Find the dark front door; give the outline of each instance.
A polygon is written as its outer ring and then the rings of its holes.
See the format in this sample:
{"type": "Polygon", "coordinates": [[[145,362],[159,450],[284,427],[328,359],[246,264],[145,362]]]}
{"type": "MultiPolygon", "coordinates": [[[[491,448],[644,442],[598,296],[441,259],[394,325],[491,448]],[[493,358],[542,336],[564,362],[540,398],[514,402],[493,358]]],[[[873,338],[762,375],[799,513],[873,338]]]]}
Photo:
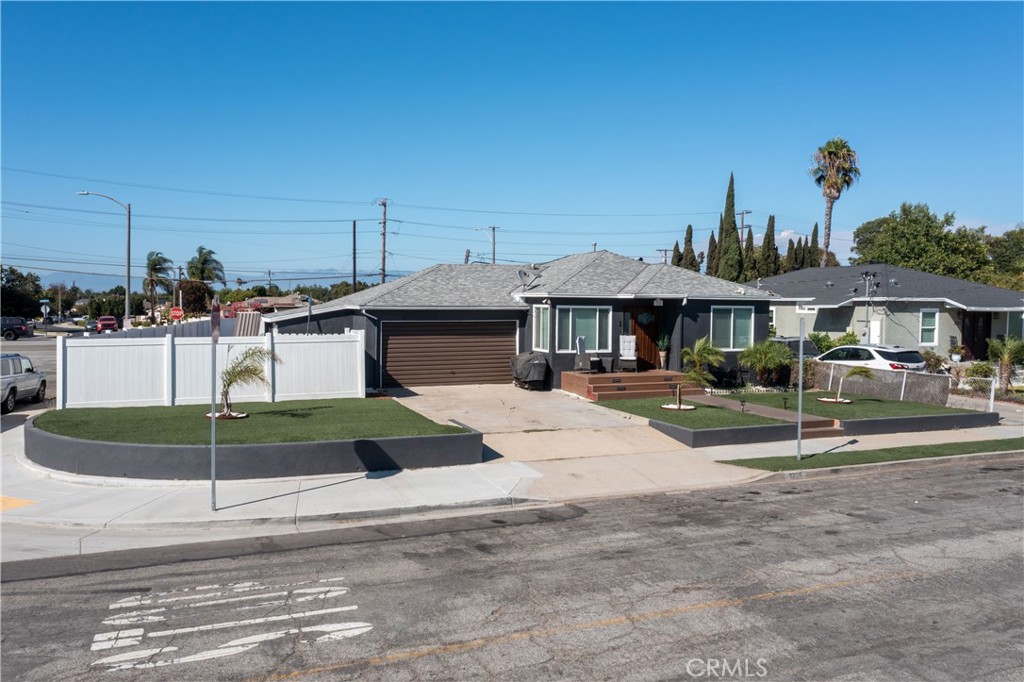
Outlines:
{"type": "Polygon", "coordinates": [[[627,324],[623,327],[629,329],[628,334],[636,335],[636,349],[638,360],[638,369],[653,369],[659,367],[659,353],[656,343],[660,326],[659,312],[657,308],[651,307],[633,307],[624,309],[624,316],[627,324]]]}
{"type": "Polygon", "coordinates": [[[991,336],[991,313],[985,312],[968,312],[964,311],[962,322],[962,343],[967,349],[966,359],[975,359],[982,360],[988,357],[988,340],[991,336]]]}

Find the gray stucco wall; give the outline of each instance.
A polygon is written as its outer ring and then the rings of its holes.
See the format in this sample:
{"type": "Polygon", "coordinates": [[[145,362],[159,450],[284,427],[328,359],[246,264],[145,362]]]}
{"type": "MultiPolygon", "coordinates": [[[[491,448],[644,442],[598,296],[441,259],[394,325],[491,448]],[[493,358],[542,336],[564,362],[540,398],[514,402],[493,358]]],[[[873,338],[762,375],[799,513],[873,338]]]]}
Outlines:
{"type": "Polygon", "coordinates": [[[784,302],[772,304],[775,309],[775,324],[777,332],[780,336],[799,337],[799,319],[805,319],[806,333],[815,332],[825,333],[834,338],[842,335],[854,327],[854,309],[849,307],[834,309],[822,309],[814,313],[796,313],[796,303],[784,302]]]}
{"type": "Polygon", "coordinates": [[[955,310],[945,308],[939,303],[889,302],[884,309],[882,344],[899,345],[921,349],[927,348],[945,357],[952,341],[961,342],[961,335],[955,310]],[[921,314],[922,310],[936,310],[937,329],[934,343],[926,345],[921,342],[920,334],[921,314]]]}

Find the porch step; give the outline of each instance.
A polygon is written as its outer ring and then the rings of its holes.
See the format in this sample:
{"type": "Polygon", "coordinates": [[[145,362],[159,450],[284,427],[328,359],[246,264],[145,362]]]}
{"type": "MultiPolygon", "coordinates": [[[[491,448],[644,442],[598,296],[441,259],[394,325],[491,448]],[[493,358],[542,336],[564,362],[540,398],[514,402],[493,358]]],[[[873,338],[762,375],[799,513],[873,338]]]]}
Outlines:
{"type": "MultiPolygon", "coordinates": [[[[625,384],[613,386],[592,386],[587,397],[593,400],[635,399],[653,397],[674,398],[676,393],[676,384],[625,384]]],[[[703,390],[698,388],[690,388],[684,387],[681,392],[682,397],[703,394],[703,390]]]]}
{"type": "Polygon", "coordinates": [[[805,423],[805,428],[802,429],[802,438],[807,439],[819,438],[838,437],[844,436],[845,434],[842,428],[833,426],[826,427],[806,428],[806,421],[805,423]]]}

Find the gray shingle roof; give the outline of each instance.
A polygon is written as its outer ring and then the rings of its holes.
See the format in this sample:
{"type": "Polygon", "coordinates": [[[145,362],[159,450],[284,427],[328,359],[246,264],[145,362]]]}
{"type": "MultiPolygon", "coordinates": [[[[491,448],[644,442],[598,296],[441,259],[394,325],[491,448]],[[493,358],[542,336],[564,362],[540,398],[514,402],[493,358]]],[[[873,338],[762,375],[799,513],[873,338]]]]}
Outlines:
{"type": "MultiPolygon", "coordinates": [[[[522,309],[528,307],[523,298],[565,298],[569,297],[638,298],[767,299],[771,296],[768,292],[671,266],[647,263],[606,251],[597,251],[572,255],[531,268],[513,265],[435,265],[403,278],[364,290],[314,307],[314,312],[359,308],[371,309],[454,308],[522,309]],[[527,270],[529,284],[525,288],[517,275],[520,270],[527,270]]],[[[277,320],[295,316],[297,312],[267,315],[267,320],[277,320]]]]}
{"type": "Polygon", "coordinates": [[[884,264],[805,269],[761,280],[761,288],[788,298],[810,298],[814,300],[804,302],[807,306],[839,307],[863,299],[865,286],[860,275],[864,272],[876,273],[874,280],[880,284],[872,298],[876,300],[931,301],[949,300],[953,305],[971,310],[1000,310],[1021,309],[1024,304],[1024,292],[1001,288],[884,264]]]}

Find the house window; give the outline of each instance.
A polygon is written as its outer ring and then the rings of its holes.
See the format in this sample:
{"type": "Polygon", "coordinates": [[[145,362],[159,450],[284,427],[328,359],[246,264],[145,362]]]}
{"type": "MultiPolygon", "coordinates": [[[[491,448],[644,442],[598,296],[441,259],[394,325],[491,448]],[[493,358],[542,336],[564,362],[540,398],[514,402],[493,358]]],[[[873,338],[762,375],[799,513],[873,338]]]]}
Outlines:
{"type": "Polygon", "coordinates": [[[557,311],[557,352],[576,352],[575,337],[585,336],[587,352],[611,352],[611,308],[592,306],[558,306],[557,311]]]}
{"type": "Polygon", "coordinates": [[[920,315],[920,344],[923,346],[936,346],[937,331],[938,309],[922,309],[920,315]]]}
{"type": "Polygon", "coordinates": [[[1014,337],[1020,339],[1024,339],[1024,314],[1020,311],[1012,311],[1007,314],[1007,337],[1014,337]]]}
{"type": "Polygon", "coordinates": [[[744,349],[753,345],[753,325],[754,309],[750,307],[717,307],[713,306],[711,312],[711,345],[724,350],[744,349]]]}
{"type": "Polygon", "coordinates": [[[549,351],[550,327],[550,306],[533,306],[533,350],[546,352],[549,351]]]}

